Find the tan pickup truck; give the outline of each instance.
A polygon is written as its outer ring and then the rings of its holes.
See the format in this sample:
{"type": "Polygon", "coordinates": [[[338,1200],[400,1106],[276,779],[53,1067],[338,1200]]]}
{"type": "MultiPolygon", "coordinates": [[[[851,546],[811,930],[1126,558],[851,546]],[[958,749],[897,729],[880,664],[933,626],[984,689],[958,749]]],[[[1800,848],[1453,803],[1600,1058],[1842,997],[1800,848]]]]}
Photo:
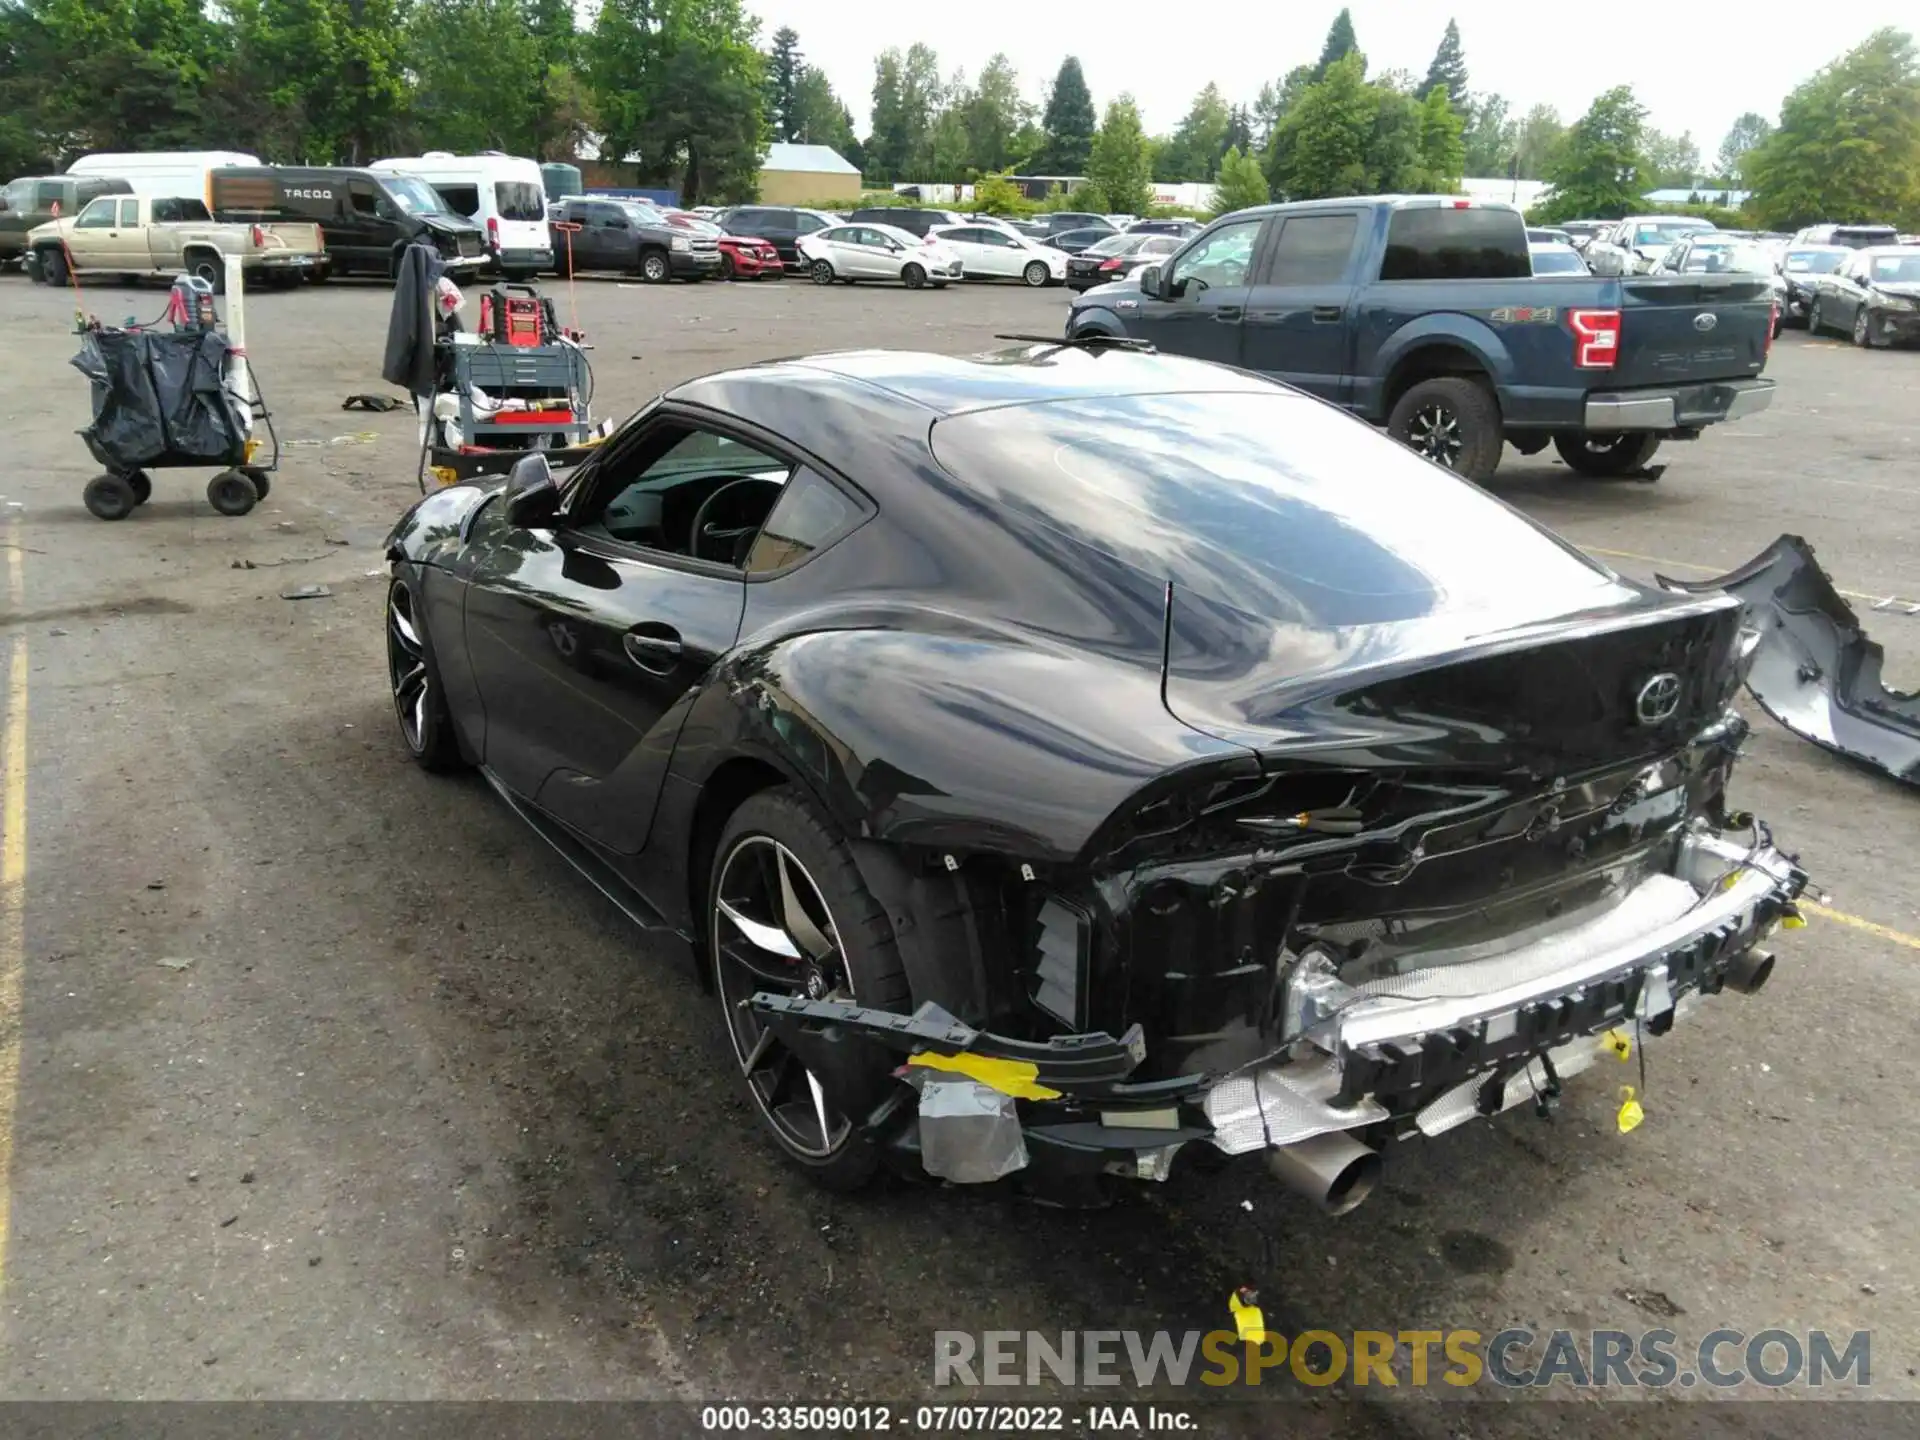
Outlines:
{"type": "Polygon", "coordinates": [[[238,255],[248,284],[290,285],[313,273],[325,260],[321,227],[312,223],[220,223],[212,220],[204,204],[197,199],[108,194],[88,203],[78,214],[36,227],[27,236],[28,257],[41,281],[64,287],[72,274],[173,275],[188,273],[206,279],[217,292],[225,287],[225,255],[238,255]]]}

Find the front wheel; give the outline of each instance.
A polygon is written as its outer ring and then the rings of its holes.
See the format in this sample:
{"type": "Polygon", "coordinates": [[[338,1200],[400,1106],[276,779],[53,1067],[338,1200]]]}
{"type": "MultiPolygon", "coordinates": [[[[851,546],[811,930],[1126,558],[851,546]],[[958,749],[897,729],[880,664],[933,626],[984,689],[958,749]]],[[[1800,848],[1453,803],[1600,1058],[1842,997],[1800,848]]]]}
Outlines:
{"type": "Polygon", "coordinates": [[[1810,336],[1817,336],[1823,328],[1823,318],[1821,301],[1817,297],[1811,305],[1807,321],[1807,328],[1810,336]]]}
{"type": "Polygon", "coordinates": [[[836,279],[832,265],[823,259],[813,261],[810,270],[811,280],[817,285],[830,286],[836,279]]]}
{"type": "Polygon", "coordinates": [[[753,795],[729,818],[717,849],[706,896],[705,933],[723,1022],[748,1096],[764,1127],[788,1158],[826,1189],[855,1190],[872,1178],[878,1161],[877,1149],[856,1123],[867,1107],[832,1079],[810,1070],[744,1004],[756,992],[855,1001],[864,1007],[908,1013],[912,996],[885,910],[871,897],[844,841],[811,803],[790,789],[775,789],[753,795]]]}
{"type": "Polygon", "coordinates": [[[1873,329],[1873,317],[1866,306],[1862,305],[1856,313],[1851,334],[1853,344],[1862,348],[1873,348],[1875,344],[1873,329]]]}
{"type": "Polygon", "coordinates": [[[1023,271],[1023,279],[1026,285],[1032,288],[1041,288],[1047,285],[1050,279],[1050,271],[1044,262],[1035,261],[1028,264],[1023,271]]]}
{"type": "Polygon", "coordinates": [[[209,481],[206,494],[210,504],[221,514],[233,517],[243,516],[251,511],[258,499],[258,494],[251,480],[237,468],[220,473],[209,481]]]}
{"type": "Polygon", "coordinates": [[[640,270],[641,276],[646,282],[654,284],[666,283],[671,277],[671,270],[669,260],[663,252],[649,250],[641,259],[640,270]]]}
{"type": "Polygon", "coordinates": [[[1581,434],[1555,435],[1555,448],[1564,462],[1579,475],[1594,477],[1614,477],[1630,473],[1644,467],[1661,444],[1659,436],[1642,432],[1628,432],[1604,436],[1581,434]]]}
{"type": "Polygon", "coordinates": [[[415,762],[428,771],[446,771],[460,767],[463,762],[413,590],[403,579],[396,578],[390,586],[386,610],[389,675],[396,715],[404,739],[415,762]]]}
{"type": "Polygon", "coordinates": [[[923,267],[916,262],[909,262],[903,269],[901,276],[903,282],[907,288],[915,290],[922,288],[927,283],[927,273],[923,267]]]}
{"type": "Polygon", "coordinates": [[[1498,403],[1485,385],[1464,377],[1447,376],[1423,381],[1410,388],[1392,408],[1388,428],[1393,437],[1440,465],[1476,482],[1490,478],[1498,466],[1503,438],[1498,403]]]}

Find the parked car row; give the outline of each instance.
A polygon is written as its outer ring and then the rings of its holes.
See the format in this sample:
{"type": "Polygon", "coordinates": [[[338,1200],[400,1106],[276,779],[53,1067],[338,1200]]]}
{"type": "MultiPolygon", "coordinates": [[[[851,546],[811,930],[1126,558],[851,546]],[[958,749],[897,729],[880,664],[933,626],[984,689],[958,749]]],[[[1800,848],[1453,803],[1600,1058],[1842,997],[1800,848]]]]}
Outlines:
{"type": "Polygon", "coordinates": [[[1867,348],[1920,342],[1920,245],[1885,245],[1854,251],[1835,268],[1813,276],[1806,323],[1811,334],[1830,330],[1849,336],[1855,345],[1867,348]]]}

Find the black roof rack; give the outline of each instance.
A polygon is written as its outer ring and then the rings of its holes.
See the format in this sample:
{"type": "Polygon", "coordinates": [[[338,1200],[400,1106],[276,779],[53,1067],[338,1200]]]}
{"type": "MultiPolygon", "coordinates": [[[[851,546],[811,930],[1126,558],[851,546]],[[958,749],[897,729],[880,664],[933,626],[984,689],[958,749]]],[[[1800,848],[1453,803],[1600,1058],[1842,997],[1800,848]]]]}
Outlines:
{"type": "Polygon", "coordinates": [[[1112,348],[1148,353],[1152,353],[1156,350],[1151,342],[1139,338],[1114,336],[1099,332],[1089,332],[1076,336],[1047,336],[1013,333],[1001,333],[994,335],[996,339],[1054,346],[1095,349],[1112,348]]]}

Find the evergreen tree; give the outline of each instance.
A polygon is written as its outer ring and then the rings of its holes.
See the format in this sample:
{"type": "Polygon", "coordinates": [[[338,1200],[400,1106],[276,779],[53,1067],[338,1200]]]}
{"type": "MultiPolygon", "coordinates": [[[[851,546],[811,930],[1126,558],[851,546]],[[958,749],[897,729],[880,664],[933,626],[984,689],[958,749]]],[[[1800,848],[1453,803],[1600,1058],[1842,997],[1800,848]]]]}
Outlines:
{"type": "Polygon", "coordinates": [[[1363,58],[1354,52],[1330,65],[1324,80],[1309,86],[1289,110],[1276,132],[1275,151],[1283,160],[1277,188],[1291,201],[1369,192],[1369,153],[1373,145],[1380,93],[1364,81],[1363,58]]]}
{"type": "Polygon", "coordinates": [[[1586,114],[1570,128],[1547,164],[1545,177],[1554,189],[1539,211],[1547,221],[1579,217],[1618,217],[1641,207],[1645,111],[1628,86],[1617,86],[1598,97],[1586,114]]]}
{"type": "Polygon", "coordinates": [[[1099,191],[1107,210],[1143,216],[1153,204],[1152,157],[1134,98],[1124,94],[1110,104],[1091,146],[1087,172],[1091,185],[1099,191]]]}
{"type": "Polygon", "coordinates": [[[1454,115],[1464,118],[1467,114],[1469,101],[1468,80],[1459,30],[1456,22],[1450,18],[1419,93],[1423,101],[1437,89],[1445,89],[1454,115]]]}
{"type": "Polygon", "coordinates": [[[1270,202],[1271,195],[1264,172],[1258,157],[1237,147],[1230,147],[1221,161],[1211,214],[1215,217],[1270,202]]]}
{"type": "Polygon", "coordinates": [[[1062,63],[1054,81],[1042,119],[1045,142],[1041,153],[1034,162],[1036,170],[1044,174],[1075,176],[1087,174],[1096,126],[1096,116],[1091,96],[1078,57],[1068,56],[1062,63]]]}
{"type": "Polygon", "coordinates": [[[800,137],[801,123],[799,88],[804,66],[797,33],[790,27],[781,27],[774,35],[768,66],[768,109],[775,136],[778,140],[792,142],[800,137]]]}
{"type": "MultiPolygon", "coordinates": [[[[1320,57],[1314,69],[1313,78],[1316,82],[1324,79],[1333,65],[1347,56],[1359,54],[1356,34],[1350,11],[1343,7],[1331,25],[1320,57]]],[[[1360,70],[1364,79],[1365,56],[1361,55],[1360,70]]]]}

